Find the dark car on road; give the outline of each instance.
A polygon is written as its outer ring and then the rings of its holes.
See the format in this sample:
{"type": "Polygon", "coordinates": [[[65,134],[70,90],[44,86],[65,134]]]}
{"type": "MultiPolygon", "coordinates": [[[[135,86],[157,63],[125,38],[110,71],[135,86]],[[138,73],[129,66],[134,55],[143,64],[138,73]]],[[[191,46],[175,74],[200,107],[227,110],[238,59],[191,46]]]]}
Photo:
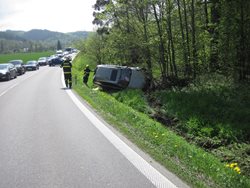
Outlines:
{"type": "Polygon", "coordinates": [[[25,66],[24,68],[24,64],[22,60],[12,60],[8,62],[12,64],[16,67],[16,68],[18,75],[21,75],[25,73],[26,71],[25,66]]]}
{"type": "Polygon", "coordinates": [[[26,70],[38,70],[39,69],[39,65],[37,61],[33,60],[29,61],[28,61],[25,66],[26,70]]]}
{"type": "Polygon", "coordinates": [[[54,56],[56,57],[51,58],[51,60],[49,62],[49,66],[61,65],[64,60],[62,58],[58,57],[54,56]]]}
{"type": "Polygon", "coordinates": [[[16,78],[17,76],[17,71],[14,65],[10,63],[5,63],[7,64],[0,64],[0,80],[9,80],[13,78],[16,78]]]}

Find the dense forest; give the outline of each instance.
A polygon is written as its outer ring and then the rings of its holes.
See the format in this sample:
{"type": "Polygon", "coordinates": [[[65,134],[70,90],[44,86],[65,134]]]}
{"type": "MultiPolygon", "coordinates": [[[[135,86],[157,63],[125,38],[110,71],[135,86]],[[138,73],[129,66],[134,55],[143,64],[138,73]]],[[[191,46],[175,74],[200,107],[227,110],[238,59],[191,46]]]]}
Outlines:
{"type": "MultiPolygon", "coordinates": [[[[93,23],[98,26],[97,32],[89,37],[83,44],[78,46],[88,59],[88,63],[94,67],[98,64],[114,64],[130,66],[137,66],[145,69],[149,82],[149,87],[143,95],[150,107],[141,108],[133,102],[138,110],[146,114],[165,125],[190,142],[195,144],[212,153],[225,163],[238,162],[244,175],[250,176],[250,139],[249,123],[250,111],[249,107],[250,95],[250,13],[250,1],[246,0],[138,0],[96,0],[94,7],[94,18],[93,23]],[[153,108],[152,112],[146,109],[153,108]]],[[[120,92],[117,98],[123,102],[129,101],[126,92],[120,92]]],[[[134,91],[128,91],[130,98],[134,97],[134,91]]]]}
{"type": "Polygon", "coordinates": [[[2,32],[0,32],[0,54],[3,54],[19,52],[35,52],[48,51],[52,51],[56,50],[58,46],[58,41],[63,49],[64,48],[65,48],[72,45],[72,44],[81,40],[83,40],[88,37],[89,32],[82,31],[69,33],[63,33],[46,30],[32,29],[34,30],[26,31],[28,32],[20,31],[15,31],[9,30],[2,32]]]}
{"type": "Polygon", "coordinates": [[[171,0],[97,0],[94,6],[94,19],[93,23],[99,26],[98,33],[92,40],[92,50],[95,54],[95,60],[99,63],[109,63],[145,67],[152,85],[157,79],[161,86],[165,87],[171,84],[184,84],[191,80],[195,79],[198,75],[205,73],[217,73],[233,77],[235,81],[242,81],[249,80],[250,74],[250,1],[246,0],[171,0]]]}

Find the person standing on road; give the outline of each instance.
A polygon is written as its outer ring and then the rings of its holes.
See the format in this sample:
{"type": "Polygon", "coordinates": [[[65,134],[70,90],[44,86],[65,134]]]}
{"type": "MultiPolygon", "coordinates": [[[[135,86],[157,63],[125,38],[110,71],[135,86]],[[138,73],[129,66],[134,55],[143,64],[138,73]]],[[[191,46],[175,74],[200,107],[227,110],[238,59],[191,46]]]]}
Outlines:
{"type": "Polygon", "coordinates": [[[64,74],[64,76],[66,87],[69,87],[71,90],[72,86],[72,75],[71,70],[72,66],[71,59],[70,57],[66,57],[65,61],[62,63],[60,67],[63,68],[64,74]]]}
{"type": "Polygon", "coordinates": [[[86,64],[86,68],[84,69],[83,82],[84,84],[88,86],[87,84],[89,76],[89,75],[91,71],[88,64],[87,66],[86,64]]]}

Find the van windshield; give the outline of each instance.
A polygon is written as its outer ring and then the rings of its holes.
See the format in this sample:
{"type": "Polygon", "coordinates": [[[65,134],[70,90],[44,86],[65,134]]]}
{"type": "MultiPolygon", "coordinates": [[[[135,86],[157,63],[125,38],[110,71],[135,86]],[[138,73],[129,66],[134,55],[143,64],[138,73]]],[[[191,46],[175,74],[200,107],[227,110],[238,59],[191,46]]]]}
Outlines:
{"type": "Polygon", "coordinates": [[[118,70],[116,69],[112,69],[111,75],[110,78],[111,81],[115,81],[116,79],[118,70]]]}
{"type": "Polygon", "coordinates": [[[119,84],[124,87],[128,86],[130,80],[131,74],[131,69],[127,68],[124,69],[123,70],[122,68],[121,73],[119,81],[119,84]]]}

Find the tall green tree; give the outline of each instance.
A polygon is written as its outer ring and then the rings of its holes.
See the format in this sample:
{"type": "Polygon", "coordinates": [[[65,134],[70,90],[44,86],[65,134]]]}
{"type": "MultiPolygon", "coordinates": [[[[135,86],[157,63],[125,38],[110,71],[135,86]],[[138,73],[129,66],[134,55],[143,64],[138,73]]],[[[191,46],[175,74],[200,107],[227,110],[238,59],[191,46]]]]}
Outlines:
{"type": "Polygon", "coordinates": [[[58,40],[57,43],[57,50],[62,50],[62,46],[60,40],[58,40]]]}
{"type": "Polygon", "coordinates": [[[3,40],[1,40],[0,45],[0,53],[3,53],[4,51],[4,44],[3,40]]]}
{"type": "Polygon", "coordinates": [[[249,24],[249,7],[250,1],[242,0],[229,1],[225,0],[139,0],[97,0],[95,6],[94,19],[93,23],[98,25],[97,33],[102,36],[99,41],[104,43],[102,52],[106,53],[104,61],[113,62],[117,64],[136,65],[146,68],[152,81],[156,78],[161,78],[163,84],[169,83],[167,78],[186,79],[195,78],[199,75],[209,72],[217,72],[234,76],[238,81],[249,79],[249,48],[250,27],[249,24]]]}

